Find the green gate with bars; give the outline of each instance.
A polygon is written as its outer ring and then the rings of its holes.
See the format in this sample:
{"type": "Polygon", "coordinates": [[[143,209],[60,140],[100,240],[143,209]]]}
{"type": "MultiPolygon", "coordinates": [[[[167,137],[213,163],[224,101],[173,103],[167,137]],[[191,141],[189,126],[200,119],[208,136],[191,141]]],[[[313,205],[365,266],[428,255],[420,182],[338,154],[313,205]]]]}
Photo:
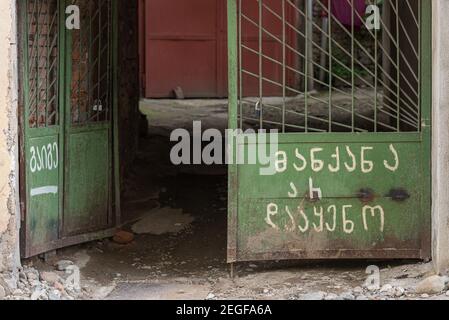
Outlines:
{"type": "Polygon", "coordinates": [[[22,255],[27,257],[65,246],[103,237],[112,233],[117,220],[113,211],[113,115],[115,102],[113,85],[116,45],[116,17],[116,2],[112,0],[21,0],[18,5],[21,15],[20,34],[22,41],[22,126],[22,207],[24,220],[22,242],[22,255]],[[72,18],[77,19],[79,11],[79,29],[72,18]]]}
{"type": "Polygon", "coordinates": [[[235,155],[256,153],[254,134],[246,130],[278,130],[279,149],[270,154],[274,171],[271,175],[261,175],[262,164],[231,164],[229,178],[229,217],[228,262],[259,260],[363,258],[376,259],[426,259],[430,257],[430,220],[431,44],[431,0],[393,0],[373,1],[339,0],[228,0],[229,78],[229,128],[243,130],[234,142],[235,155]],[[258,92],[251,92],[246,88],[259,87],[258,92]]]}

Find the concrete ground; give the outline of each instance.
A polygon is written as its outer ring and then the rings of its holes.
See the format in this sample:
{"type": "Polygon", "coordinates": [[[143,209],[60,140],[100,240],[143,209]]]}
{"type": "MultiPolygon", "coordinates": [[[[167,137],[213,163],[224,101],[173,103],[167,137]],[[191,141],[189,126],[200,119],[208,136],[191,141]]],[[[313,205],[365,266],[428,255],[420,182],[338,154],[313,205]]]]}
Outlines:
{"type": "MultiPolygon", "coordinates": [[[[133,235],[134,239],[127,244],[120,244],[111,239],[107,239],[60,250],[45,261],[37,258],[25,261],[25,265],[43,271],[55,272],[54,265],[61,260],[70,260],[81,270],[82,299],[132,300],[141,299],[279,299],[328,300],[449,299],[445,282],[438,292],[440,278],[423,289],[422,281],[433,275],[431,264],[407,261],[385,262],[380,264],[380,288],[371,290],[364,287],[367,277],[366,268],[376,263],[367,261],[337,262],[284,262],[244,263],[236,265],[234,278],[230,278],[230,267],[226,264],[227,210],[227,183],[226,166],[204,167],[200,166],[174,167],[169,162],[169,126],[173,126],[168,112],[165,118],[155,122],[155,110],[149,112],[150,122],[149,135],[141,140],[140,153],[125,183],[124,204],[125,223],[123,230],[133,235]]],[[[212,117],[201,107],[195,108],[195,119],[208,116],[208,127],[225,127],[226,109],[217,105],[212,117]]],[[[191,125],[184,115],[178,112],[173,117],[178,124],[191,125]]]]}

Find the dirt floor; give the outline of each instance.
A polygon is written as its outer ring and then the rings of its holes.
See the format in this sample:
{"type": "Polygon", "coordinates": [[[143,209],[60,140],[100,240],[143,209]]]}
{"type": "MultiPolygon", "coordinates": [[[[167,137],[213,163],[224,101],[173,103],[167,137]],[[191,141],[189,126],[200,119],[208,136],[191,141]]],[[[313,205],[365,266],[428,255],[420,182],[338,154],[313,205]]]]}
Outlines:
{"type": "MultiPolygon", "coordinates": [[[[227,182],[226,167],[173,167],[168,160],[170,145],[165,121],[154,122],[151,114],[149,135],[142,139],[140,151],[136,162],[125,183],[124,205],[125,219],[129,222],[122,228],[135,236],[128,244],[120,244],[110,239],[90,243],[61,250],[44,260],[37,258],[25,261],[25,267],[56,273],[62,277],[64,272],[54,270],[58,261],[69,260],[81,270],[82,299],[201,299],[277,299],[328,300],[449,299],[445,283],[439,291],[418,289],[420,282],[432,275],[432,264],[405,262],[385,262],[379,265],[381,272],[380,289],[369,290],[363,286],[367,278],[366,268],[376,263],[365,261],[341,262],[288,262],[242,263],[235,266],[234,278],[230,278],[230,266],[226,263],[227,211],[227,182]]],[[[223,112],[215,112],[215,119],[223,126],[223,112]]],[[[208,114],[199,109],[198,114],[208,114]]],[[[180,115],[179,121],[186,120],[180,115]]]]}

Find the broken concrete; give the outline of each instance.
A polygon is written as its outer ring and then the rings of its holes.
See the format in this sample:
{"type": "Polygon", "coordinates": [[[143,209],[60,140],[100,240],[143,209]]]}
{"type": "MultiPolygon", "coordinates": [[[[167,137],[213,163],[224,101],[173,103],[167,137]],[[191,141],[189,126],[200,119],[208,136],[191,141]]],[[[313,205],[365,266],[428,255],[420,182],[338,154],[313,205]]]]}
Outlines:
{"type": "Polygon", "coordinates": [[[434,275],[425,279],[418,284],[416,288],[416,292],[419,294],[440,294],[446,292],[449,288],[449,277],[443,276],[434,275]]]}

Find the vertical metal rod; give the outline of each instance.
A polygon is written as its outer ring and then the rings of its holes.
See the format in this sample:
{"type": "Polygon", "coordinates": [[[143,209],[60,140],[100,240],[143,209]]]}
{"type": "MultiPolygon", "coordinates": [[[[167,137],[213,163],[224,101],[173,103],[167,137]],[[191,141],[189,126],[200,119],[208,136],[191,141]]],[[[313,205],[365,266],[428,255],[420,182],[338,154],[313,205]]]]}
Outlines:
{"type": "MultiPolygon", "coordinates": [[[[78,59],[76,67],[78,70],[78,83],[77,102],[77,106],[78,118],[76,122],[75,119],[71,119],[70,124],[75,124],[75,122],[80,123],[81,119],[81,99],[80,101],[81,93],[81,61],[83,53],[82,41],[83,37],[82,28],[79,29],[78,34],[79,44],[78,42],[79,54],[78,59]]],[[[87,87],[86,87],[88,95],[87,98],[88,99],[87,103],[90,103],[90,90],[89,83],[90,71],[91,57],[91,53],[89,50],[88,55],[88,61],[86,73],[87,79],[87,87]]],[[[91,22],[89,19],[89,40],[90,38],[91,22]]],[[[83,15],[81,10],[80,15],[80,19],[83,20],[83,15]]],[[[73,118],[73,112],[71,109],[70,113],[73,118]]],[[[81,26],[83,25],[83,21],[81,21],[81,26]]]]}
{"type": "Polygon", "coordinates": [[[49,70],[50,64],[49,66],[50,54],[50,41],[49,43],[50,32],[49,27],[50,29],[50,4],[47,0],[46,3],[46,29],[45,36],[46,58],[45,65],[46,71],[45,80],[46,84],[45,85],[45,126],[49,126],[48,119],[48,114],[49,91],[48,93],[49,87],[49,70]]]}
{"type": "Polygon", "coordinates": [[[112,33],[111,24],[112,26],[112,1],[108,0],[107,5],[107,39],[106,43],[108,55],[107,53],[107,64],[106,68],[107,78],[107,82],[106,96],[102,112],[104,113],[104,120],[107,121],[111,119],[110,114],[110,107],[112,106],[111,101],[111,91],[112,87],[109,85],[111,80],[111,58],[112,60],[111,47],[112,37],[110,36],[112,33]]]}
{"type": "Polygon", "coordinates": [[[377,25],[375,25],[375,31],[374,29],[375,37],[375,41],[374,51],[375,58],[374,56],[375,67],[374,88],[375,86],[374,93],[375,97],[374,106],[374,131],[378,133],[378,32],[377,25]]]}
{"type": "MultiPolygon", "coordinates": [[[[238,124],[237,119],[238,115],[237,111],[238,103],[238,88],[237,84],[238,78],[238,51],[237,44],[238,40],[237,35],[238,31],[237,12],[237,0],[227,0],[228,30],[228,94],[229,98],[228,121],[228,128],[233,130],[237,129],[238,124]]],[[[229,190],[228,199],[228,261],[236,261],[237,255],[237,205],[238,201],[237,178],[238,173],[236,159],[238,157],[235,138],[231,138],[234,140],[228,142],[228,148],[230,152],[229,156],[230,164],[228,167],[228,186],[229,190]]]]}
{"type": "Polygon", "coordinates": [[[333,130],[332,125],[333,112],[332,114],[332,97],[333,67],[333,59],[332,54],[333,56],[332,43],[332,14],[331,1],[333,0],[328,0],[328,8],[327,6],[328,14],[328,41],[329,63],[329,74],[328,78],[329,84],[329,130],[330,134],[333,130]]]}
{"type": "Polygon", "coordinates": [[[239,81],[239,96],[238,103],[240,118],[239,124],[239,128],[243,130],[243,73],[243,69],[242,40],[243,42],[242,35],[242,1],[244,0],[238,0],[238,33],[237,37],[238,41],[238,48],[239,54],[238,52],[239,69],[238,73],[239,81]]]}
{"type": "Polygon", "coordinates": [[[118,44],[119,40],[118,15],[118,0],[110,0],[111,12],[111,24],[112,37],[111,41],[112,51],[112,104],[112,109],[113,131],[114,143],[113,147],[114,153],[114,181],[115,211],[116,225],[119,226],[122,220],[121,213],[121,195],[120,154],[120,145],[119,147],[120,134],[118,102],[119,79],[118,72],[118,44]]]}
{"type": "Polygon", "coordinates": [[[259,123],[260,128],[258,129],[262,130],[263,128],[263,0],[259,0],[259,104],[260,112],[259,117],[260,125],[259,123]]]}
{"type": "Polygon", "coordinates": [[[35,82],[36,98],[36,119],[35,119],[37,129],[40,125],[39,124],[39,119],[40,111],[39,109],[40,103],[39,83],[40,73],[40,23],[41,5],[40,7],[41,2],[38,0],[37,3],[36,27],[36,39],[35,37],[36,45],[36,78],[35,82]]]}
{"type": "Polygon", "coordinates": [[[286,19],[285,4],[285,0],[282,0],[282,60],[283,58],[282,65],[282,74],[283,80],[282,93],[283,97],[282,116],[282,132],[285,133],[286,131],[286,19]]]}
{"type": "MultiPolygon", "coordinates": [[[[93,54],[92,49],[92,39],[93,25],[92,14],[90,4],[87,9],[88,13],[86,20],[88,19],[89,23],[89,28],[87,37],[85,45],[88,55],[88,60],[86,74],[85,84],[85,88],[87,91],[87,118],[90,118],[90,110],[91,112],[90,106],[92,102],[92,97],[94,96],[93,89],[92,81],[93,75],[91,74],[92,58],[93,54]]],[[[82,45],[83,39],[80,32],[80,46],[82,45]]],[[[90,1],[92,0],[87,0],[90,1]]]]}
{"type": "Polygon", "coordinates": [[[398,1],[400,0],[396,0],[395,4],[396,14],[396,44],[397,74],[397,132],[401,131],[400,127],[401,123],[401,119],[400,108],[401,99],[400,94],[401,96],[400,77],[400,39],[399,18],[399,8],[398,1]]]}
{"type": "Polygon", "coordinates": [[[354,0],[351,0],[351,75],[352,79],[351,80],[352,84],[351,105],[351,114],[352,119],[351,122],[352,132],[355,132],[355,43],[354,39],[355,35],[355,13],[354,0]]]}
{"type": "Polygon", "coordinates": [[[304,74],[305,78],[304,85],[304,119],[305,117],[304,129],[307,134],[308,130],[308,101],[309,85],[308,81],[309,69],[309,44],[308,40],[309,36],[309,30],[310,26],[309,21],[309,12],[310,0],[306,0],[304,4],[305,6],[305,53],[304,74]]]}
{"type": "MultiPolygon", "coordinates": [[[[97,122],[100,120],[99,115],[100,117],[100,105],[102,104],[101,97],[101,77],[102,79],[101,70],[101,66],[103,62],[102,59],[102,7],[104,3],[105,2],[101,1],[98,4],[98,39],[98,43],[97,74],[97,78],[96,82],[97,88],[97,99],[93,102],[97,105],[95,113],[96,120],[97,122]]],[[[89,108],[93,108],[90,105],[89,108]]],[[[108,2],[105,4],[108,5],[108,2]]]]}
{"type": "Polygon", "coordinates": [[[420,1],[417,6],[418,6],[418,80],[419,78],[418,85],[418,108],[417,127],[417,131],[419,132],[423,131],[421,129],[422,105],[421,100],[422,102],[422,91],[421,87],[422,75],[422,65],[421,61],[422,51],[421,45],[422,47],[421,30],[421,16],[422,18],[421,9],[421,1],[420,1]]]}

